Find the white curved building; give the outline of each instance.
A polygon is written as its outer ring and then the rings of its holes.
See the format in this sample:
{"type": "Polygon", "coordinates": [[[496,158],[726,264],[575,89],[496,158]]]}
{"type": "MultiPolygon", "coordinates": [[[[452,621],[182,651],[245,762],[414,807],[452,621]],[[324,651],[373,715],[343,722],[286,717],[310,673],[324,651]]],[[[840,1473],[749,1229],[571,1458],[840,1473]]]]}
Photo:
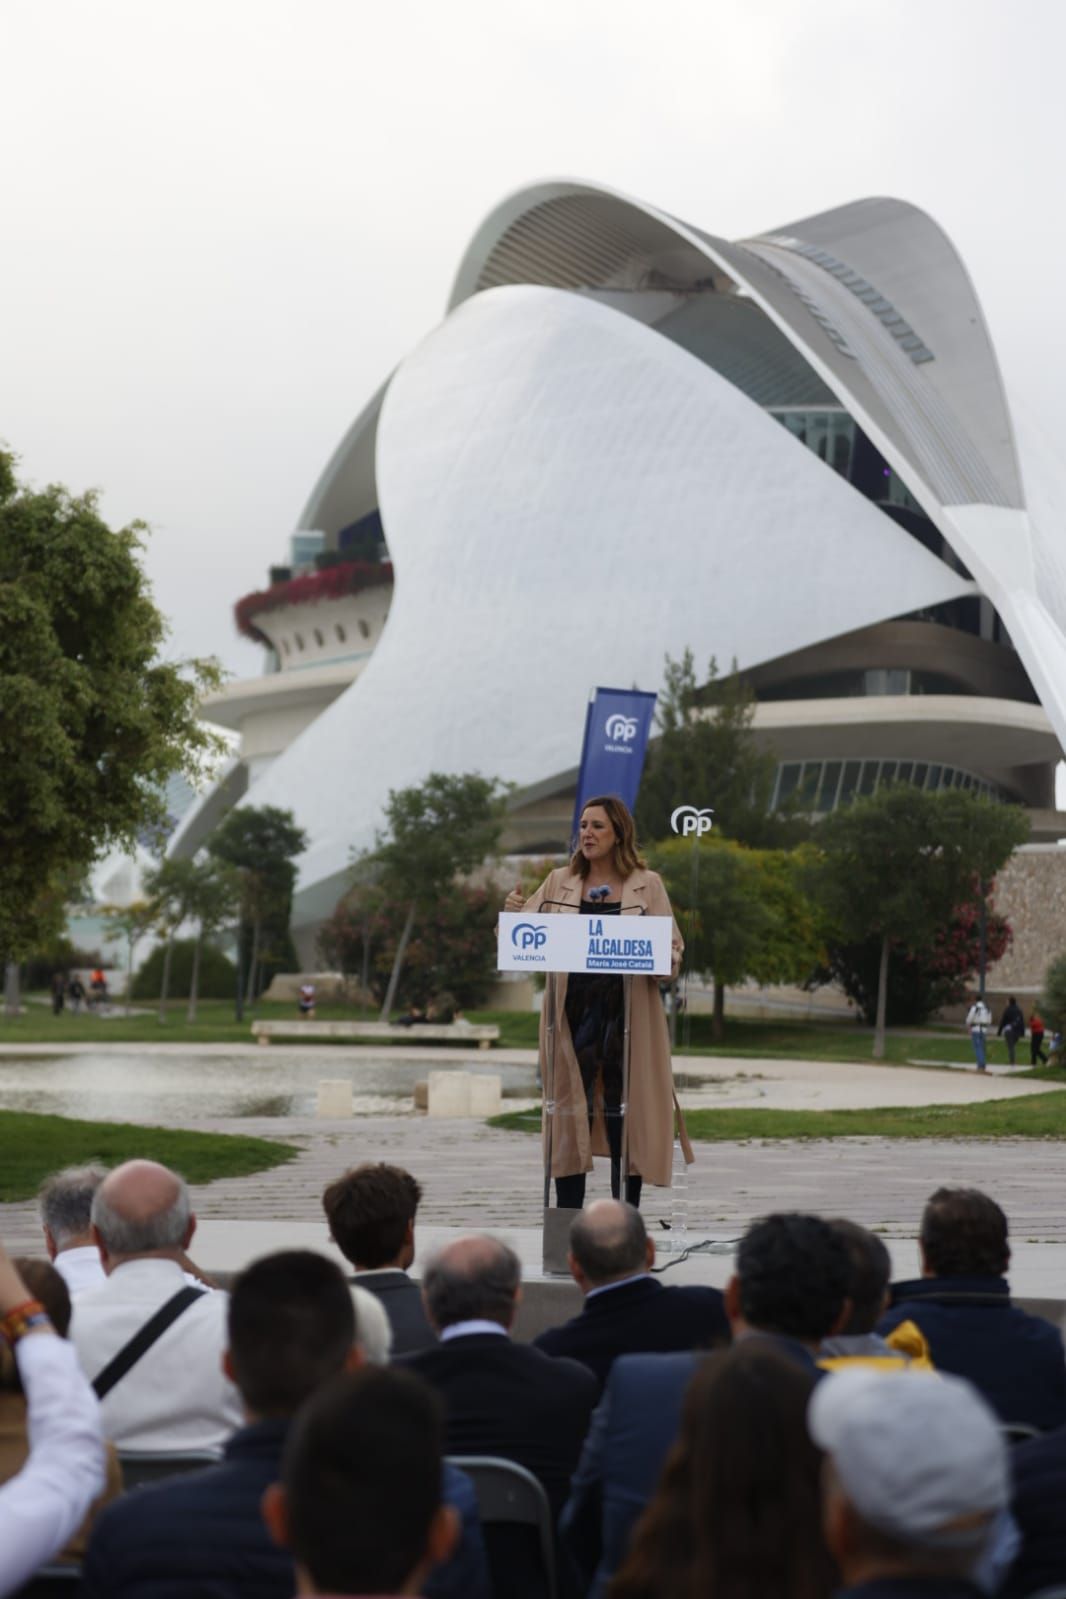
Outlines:
{"type": "MultiPolygon", "coordinates": [[[[344,530],[379,511],[396,577],[386,626],[363,670],[250,775],[249,802],[289,806],[311,837],[295,899],[296,932],[326,916],[343,890],[352,849],[370,845],[388,792],[436,771],[478,770],[516,784],[511,843],[535,849],[563,846],[589,688],[598,683],[659,688],[665,653],[739,663],[758,693],[757,732],[779,755],[779,793],[798,791],[808,809],[822,812],[885,779],[981,787],[1029,805],[1038,839],[1066,831],[1054,807],[1054,770],[1066,740],[1066,584],[1061,527],[1038,527],[1031,516],[996,358],[970,281],[950,242],[928,216],[894,199],[865,200],[738,242],[723,241],[630,198],[578,182],[547,182],[510,196],[483,222],[460,264],[448,314],[369,401],[325,469],[301,520],[339,549],[344,530]]],[[[210,820],[211,802],[184,826],[180,848],[193,848],[210,820]]]]}

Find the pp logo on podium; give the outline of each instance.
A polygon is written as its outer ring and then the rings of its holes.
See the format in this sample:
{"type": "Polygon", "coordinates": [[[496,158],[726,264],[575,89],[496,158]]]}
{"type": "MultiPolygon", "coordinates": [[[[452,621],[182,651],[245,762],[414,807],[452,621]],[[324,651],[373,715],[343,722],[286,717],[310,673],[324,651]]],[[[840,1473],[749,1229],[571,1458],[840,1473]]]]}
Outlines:
{"type": "Polygon", "coordinates": [[[671,829],[678,835],[700,837],[712,830],[713,808],[708,807],[701,809],[691,805],[680,805],[672,812],[670,820],[671,829]]]}
{"type": "Polygon", "coordinates": [[[548,939],[546,927],[526,922],[516,924],[512,929],[511,936],[512,945],[521,949],[541,949],[548,939]]]}

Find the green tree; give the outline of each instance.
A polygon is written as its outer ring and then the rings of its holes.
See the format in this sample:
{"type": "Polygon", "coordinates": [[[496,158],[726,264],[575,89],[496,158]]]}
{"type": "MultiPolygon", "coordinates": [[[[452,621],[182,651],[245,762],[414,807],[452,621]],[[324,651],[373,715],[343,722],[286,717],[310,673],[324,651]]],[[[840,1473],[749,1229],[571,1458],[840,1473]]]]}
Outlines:
{"type": "Polygon", "coordinates": [[[141,523],[115,532],[100,518],[93,494],[76,497],[56,485],[37,492],[17,486],[12,456],[0,452],[0,952],[12,962],[48,937],[42,898],[65,873],[83,871],[104,848],[132,845],[140,833],[162,818],[164,784],[177,771],[195,779],[220,743],[196,715],[201,692],[219,682],[217,668],[207,662],[166,663],[158,655],[166,632],[140,564],[141,523]]]}
{"type": "Polygon", "coordinates": [[[386,809],[387,830],[378,836],[373,856],[381,888],[392,902],[406,906],[406,915],[395,952],[391,974],[380,1015],[386,1021],[394,1005],[407,948],[414,931],[419,908],[444,898],[457,878],[470,873],[496,852],[503,823],[506,799],[497,782],[474,774],[431,773],[422,784],[389,793],[386,809]]]}
{"type": "Polygon", "coordinates": [[[160,984],[158,995],[158,1018],[161,1024],[166,1022],[171,973],[172,952],[175,935],[189,914],[189,892],[195,869],[193,861],[173,858],[164,858],[144,874],[144,888],[149,901],[155,906],[156,926],[164,937],[160,984]]]}
{"type": "Polygon", "coordinates": [[[645,841],[669,837],[671,812],[681,803],[714,807],[714,828],[724,836],[754,847],[767,847],[795,842],[805,832],[805,823],[770,810],[776,767],[775,755],[758,749],[752,730],[756,702],[749,685],[735,671],[721,678],[712,656],[705,685],[697,683],[692,652],[687,649],[679,661],[666,657],[664,682],[657,705],[658,736],[650,745],[635,812],[639,836],[645,841]]]}
{"type": "Polygon", "coordinates": [[[243,1017],[243,1006],[257,996],[268,975],[294,961],[289,932],[292,896],[296,875],[295,859],[306,849],[306,834],[296,824],[291,811],[269,806],[255,807],[235,808],[210,837],[206,846],[210,856],[234,869],[240,884],[238,966],[247,976],[243,992],[238,985],[237,1021],[243,1017]]]}
{"type": "MultiPolygon", "coordinates": [[[[494,928],[498,918],[501,895],[497,890],[457,883],[439,897],[422,902],[407,947],[395,1004],[427,1009],[449,994],[460,1008],[471,1008],[481,1003],[496,974],[494,928]]],[[[348,976],[359,975],[364,994],[380,1002],[387,991],[407,914],[406,906],[378,895],[374,911],[373,945],[368,949],[364,919],[366,890],[357,888],[343,900],[320,934],[320,947],[328,964],[348,976]]]]}
{"type": "Polygon", "coordinates": [[[241,885],[239,873],[236,869],[206,854],[199,854],[191,863],[194,869],[187,886],[187,915],[196,925],[197,931],[193,946],[186,1018],[188,1023],[196,1022],[203,949],[220,930],[238,920],[241,901],[241,885]]]}
{"type": "Polygon", "coordinates": [[[106,907],[103,912],[106,925],[113,934],[122,936],[126,942],[126,970],[125,1005],[126,1015],[130,1013],[133,985],[133,964],[136,947],[157,924],[159,907],[151,900],[136,900],[127,905],[106,907]]]}
{"type": "Polygon", "coordinates": [[[663,878],[686,943],[685,962],[689,970],[713,974],[714,995],[713,1036],[720,1040],[724,1034],[725,989],[749,979],[765,984],[803,981],[822,957],[819,927],[798,880],[806,853],[751,849],[722,838],[698,841],[671,839],[650,848],[650,862],[663,878]]]}
{"type": "Polygon", "coordinates": [[[949,925],[958,907],[973,899],[976,884],[986,884],[1028,834],[1028,822],[1019,808],[1000,805],[962,790],[928,794],[905,784],[893,784],[830,815],[818,826],[818,854],[806,879],[826,918],[827,942],[857,942],[876,937],[879,947],[874,1057],[883,1057],[890,958],[894,952],[928,949],[941,929],[949,925]]]}

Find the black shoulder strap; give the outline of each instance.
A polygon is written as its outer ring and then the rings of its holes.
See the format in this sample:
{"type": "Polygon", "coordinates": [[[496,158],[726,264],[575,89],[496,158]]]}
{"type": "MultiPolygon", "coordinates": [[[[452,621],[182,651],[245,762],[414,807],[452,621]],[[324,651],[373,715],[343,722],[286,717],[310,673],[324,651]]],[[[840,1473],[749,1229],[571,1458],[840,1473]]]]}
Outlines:
{"type": "Polygon", "coordinates": [[[186,1285],[161,1306],[154,1314],[112,1358],[93,1381],[92,1386],[98,1398],[102,1400],[188,1307],[203,1295],[205,1291],[186,1285]]]}

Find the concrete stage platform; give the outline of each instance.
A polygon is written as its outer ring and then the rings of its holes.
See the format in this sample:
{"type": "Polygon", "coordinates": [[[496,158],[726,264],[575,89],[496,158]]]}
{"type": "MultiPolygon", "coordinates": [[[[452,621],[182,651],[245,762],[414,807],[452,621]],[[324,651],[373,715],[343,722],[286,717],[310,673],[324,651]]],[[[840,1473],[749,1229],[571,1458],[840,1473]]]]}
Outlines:
{"type": "MultiPolygon", "coordinates": [[[[222,1281],[257,1257],[282,1248],[315,1249],[349,1268],[321,1224],[314,1223],[202,1221],[190,1252],[206,1272],[218,1272],[222,1281]]],[[[569,1277],[545,1276],[541,1269],[542,1245],[540,1229],[529,1227],[487,1227],[518,1252],[523,1268],[523,1297],[516,1325],[516,1335],[524,1341],[578,1313],[583,1300],[577,1287],[569,1277]]],[[[1021,1243],[1015,1247],[1010,1278],[1016,1302],[1066,1329],[1066,1300],[1058,1297],[1066,1277],[1066,1251],[1021,1243]]],[[[673,1239],[664,1234],[656,1263],[663,1284],[693,1283],[724,1287],[732,1274],[737,1233],[687,1233],[684,1244],[692,1252],[683,1258],[672,1252],[673,1239]]],[[[916,1277],[919,1271],[916,1241],[886,1238],[896,1280],[916,1277]]],[[[418,1255],[412,1274],[417,1277],[420,1265],[440,1246],[468,1229],[419,1225],[417,1232],[418,1255]]]]}

